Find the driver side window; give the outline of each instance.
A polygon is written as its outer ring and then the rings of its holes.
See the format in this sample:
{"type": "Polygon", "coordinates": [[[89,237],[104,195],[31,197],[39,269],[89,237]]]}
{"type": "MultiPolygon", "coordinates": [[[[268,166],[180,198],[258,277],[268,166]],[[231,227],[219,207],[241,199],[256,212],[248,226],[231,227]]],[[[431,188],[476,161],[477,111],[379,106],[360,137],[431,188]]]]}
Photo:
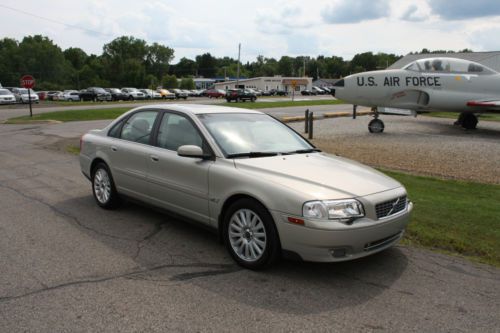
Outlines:
{"type": "Polygon", "coordinates": [[[158,131],[157,144],[159,147],[174,151],[177,151],[178,148],[183,145],[194,145],[200,147],[205,151],[207,151],[202,138],[197,130],[189,120],[183,116],[172,113],[165,113],[160,124],[158,131]]]}

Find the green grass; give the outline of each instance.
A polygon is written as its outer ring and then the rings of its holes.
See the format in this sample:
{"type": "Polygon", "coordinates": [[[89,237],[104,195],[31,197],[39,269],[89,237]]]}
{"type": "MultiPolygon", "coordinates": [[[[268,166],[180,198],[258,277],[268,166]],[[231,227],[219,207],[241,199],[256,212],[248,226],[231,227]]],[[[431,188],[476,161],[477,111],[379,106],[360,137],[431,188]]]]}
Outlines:
{"type": "Polygon", "coordinates": [[[441,179],[417,176],[383,170],[387,174],[401,182],[407,188],[410,198],[415,204],[411,222],[408,228],[404,242],[411,245],[415,245],[439,250],[449,253],[455,253],[473,260],[494,265],[500,267],[500,186],[441,179]]]}
{"type": "Polygon", "coordinates": [[[96,109],[75,110],[71,110],[36,114],[31,118],[28,116],[24,116],[10,119],[5,122],[8,124],[24,123],[32,121],[40,121],[53,120],[65,122],[74,121],[87,121],[94,120],[113,119],[117,117],[132,108],[126,107],[122,107],[120,108],[96,109]]]}
{"type": "MultiPolygon", "coordinates": [[[[433,117],[442,118],[458,119],[459,114],[458,113],[450,112],[429,112],[422,115],[433,117]]],[[[500,122],[500,114],[486,113],[484,113],[479,115],[479,121],[493,121],[500,122]]]]}
{"type": "MultiPolygon", "coordinates": [[[[87,121],[94,120],[113,119],[134,107],[131,104],[131,107],[123,107],[100,109],[69,110],[65,111],[60,111],[36,114],[31,118],[27,116],[12,118],[6,121],[7,124],[11,124],[28,123],[32,121],[41,121],[54,120],[63,122],[76,121],[87,121]]],[[[335,100],[314,100],[312,101],[292,101],[264,102],[249,102],[229,103],[217,104],[220,105],[252,109],[270,108],[296,106],[330,105],[339,104],[343,104],[343,101],[335,100]]]]}
{"type": "Polygon", "coordinates": [[[330,105],[345,104],[345,102],[340,100],[315,100],[297,101],[293,101],[284,101],[262,102],[237,102],[223,103],[220,105],[231,107],[236,107],[250,109],[256,109],[273,108],[282,107],[305,106],[330,105]]]}

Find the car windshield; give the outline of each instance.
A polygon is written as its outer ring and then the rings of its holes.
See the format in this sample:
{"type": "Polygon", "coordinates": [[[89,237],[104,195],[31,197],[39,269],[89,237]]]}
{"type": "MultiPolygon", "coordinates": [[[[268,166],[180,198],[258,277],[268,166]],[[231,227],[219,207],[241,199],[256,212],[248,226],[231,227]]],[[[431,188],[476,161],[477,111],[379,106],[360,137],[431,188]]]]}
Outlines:
{"type": "Polygon", "coordinates": [[[254,157],[278,154],[284,154],[314,151],[314,147],[312,146],[298,134],[282,123],[267,115],[263,114],[226,113],[224,114],[201,114],[197,116],[202,122],[215,140],[223,152],[227,157],[235,157],[232,155],[240,155],[249,157],[256,156],[254,157]]]}

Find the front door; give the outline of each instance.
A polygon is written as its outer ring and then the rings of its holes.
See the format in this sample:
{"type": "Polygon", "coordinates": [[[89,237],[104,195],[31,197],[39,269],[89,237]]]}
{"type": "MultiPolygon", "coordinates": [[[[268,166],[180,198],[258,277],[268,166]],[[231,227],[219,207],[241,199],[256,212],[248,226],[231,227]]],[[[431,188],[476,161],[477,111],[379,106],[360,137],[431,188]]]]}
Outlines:
{"type": "Polygon", "coordinates": [[[198,158],[182,157],[177,155],[177,149],[183,145],[195,145],[200,147],[208,153],[209,149],[197,127],[190,119],[183,115],[171,112],[165,112],[159,124],[155,147],[150,147],[146,158],[148,165],[148,171],[149,193],[150,197],[165,208],[204,223],[209,223],[208,195],[208,173],[213,161],[198,158]]]}

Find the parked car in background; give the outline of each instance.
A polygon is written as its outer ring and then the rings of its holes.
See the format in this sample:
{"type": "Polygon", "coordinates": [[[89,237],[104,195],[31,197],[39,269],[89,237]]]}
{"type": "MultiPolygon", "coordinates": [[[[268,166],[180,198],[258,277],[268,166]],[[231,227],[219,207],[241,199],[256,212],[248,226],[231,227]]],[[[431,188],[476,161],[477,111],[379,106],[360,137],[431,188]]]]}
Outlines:
{"type": "Polygon", "coordinates": [[[229,89],[226,93],[226,98],[227,102],[235,101],[236,102],[250,100],[248,101],[254,102],[257,98],[257,96],[252,92],[248,90],[244,89],[229,89]]]}
{"type": "Polygon", "coordinates": [[[112,101],[114,101],[127,100],[128,98],[129,97],[120,90],[121,89],[115,88],[105,88],[105,92],[106,90],[109,94],[110,93],[112,101]]]}
{"type": "Polygon", "coordinates": [[[12,104],[16,103],[16,99],[12,92],[7,89],[0,88],[0,104],[12,104]]]}
{"type": "Polygon", "coordinates": [[[318,87],[314,86],[312,87],[312,91],[319,95],[327,94],[326,93],[326,91],[318,87]]]}
{"type": "Polygon", "coordinates": [[[80,101],[80,94],[78,91],[74,90],[66,90],[62,93],[62,97],[60,97],[60,100],[67,101],[80,101]]]}
{"type": "Polygon", "coordinates": [[[15,96],[16,102],[21,103],[29,103],[30,99],[32,103],[39,103],[39,98],[35,91],[34,91],[30,88],[28,93],[28,89],[24,88],[12,88],[12,94],[15,96]]]}
{"type": "Polygon", "coordinates": [[[143,93],[145,95],[145,99],[151,100],[154,99],[160,99],[161,97],[160,93],[157,92],[153,90],[149,89],[139,89],[139,91],[143,93]]]}
{"type": "Polygon", "coordinates": [[[122,88],[121,91],[126,95],[128,100],[144,100],[146,97],[144,93],[140,91],[136,88],[122,88]]]}
{"type": "Polygon", "coordinates": [[[322,90],[325,91],[326,94],[331,94],[331,92],[330,88],[326,87],[321,87],[322,90]]]}
{"type": "Polygon", "coordinates": [[[187,93],[179,89],[172,89],[172,92],[176,95],[174,96],[178,99],[183,98],[183,99],[187,99],[188,95],[187,93]]]}
{"type": "Polygon", "coordinates": [[[62,92],[60,91],[48,91],[47,93],[46,100],[53,101],[53,100],[57,100],[57,97],[54,97],[60,94],[62,92]]]}
{"type": "Polygon", "coordinates": [[[39,100],[42,100],[40,101],[46,100],[47,96],[48,91],[47,93],[47,91],[38,91],[37,94],[39,98],[39,100]]]}
{"type": "Polygon", "coordinates": [[[255,95],[256,96],[260,96],[263,94],[257,90],[250,88],[246,88],[245,90],[255,95]]]}
{"type": "Polygon", "coordinates": [[[96,87],[89,87],[91,88],[84,89],[80,91],[80,100],[83,101],[111,101],[112,99],[111,94],[103,89],[104,88],[96,87]]]}
{"type": "Polygon", "coordinates": [[[169,90],[161,88],[158,88],[156,91],[159,93],[162,99],[175,99],[176,97],[175,93],[169,91],[169,90]]]}
{"type": "Polygon", "coordinates": [[[264,96],[272,96],[272,95],[271,91],[267,90],[265,91],[261,91],[263,97],[264,96]]]}
{"type": "Polygon", "coordinates": [[[311,90],[306,89],[302,91],[301,90],[301,95],[311,96],[313,95],[317,95],[317,93],[316,92],[311,90]]]}
{"type": "Polygon", "coordinates": [[[205,95],[210,98],[222,98],[226,96],[226,92],[225,90],[217,89],[210,89],[205,91],[205,95]]]}
{"type": "Polygon", "coordinates": [[[195,97],[201,97],[203,92],[203,90],[201,89],[193,89],[195,90],[191,90],[192,96],[195,97]]]}
{"type": "Polygon", "coordinates": [[[284,90],[272,89],[270,91],[272,95],[281,96],[287,96],[288,94],[288,92],[284,90]]]}
{"type": "MultiPolygon", "coordinates": [[[[276,263],[283,254],[299,260],[319,262],[337,262],[356,259],[374,254],[396,245],[403,236],[408,223],[413,206],[403,185],[383,173],[354,161],[322,152],[292,129],[269,115],[253,110],[203,105],[138,107],[124,114],[101,130],[93,130],[82,136],[79,159],[81,172],[89,179],[96,204],[103,209],[118,208],[123,197],[129,197],[185,217],[179,221],[195,221],[213,229],[224,243],[229,254],[239,265],[251,269],[263,269],[276,263]]],[[[376,259],[384,265],[391,265],[394,254],[376,259]]]]}

